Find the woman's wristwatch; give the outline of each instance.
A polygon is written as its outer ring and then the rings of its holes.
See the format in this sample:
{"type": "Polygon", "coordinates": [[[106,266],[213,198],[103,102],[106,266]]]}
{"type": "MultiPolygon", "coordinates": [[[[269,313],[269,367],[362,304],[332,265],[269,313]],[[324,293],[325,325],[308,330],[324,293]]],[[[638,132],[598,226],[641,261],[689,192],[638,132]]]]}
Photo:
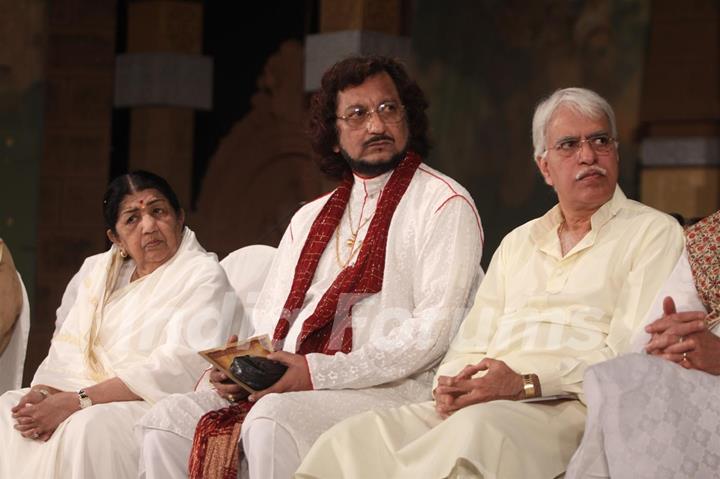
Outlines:
{"type": "Polygon", "coordinates": [[[91,399],[86,393],[84,389],[80,389],[82,390],[79,390],[77,394],[78,394],[80,409],[84,409],[93,405],[93,403],[91,399]]]}

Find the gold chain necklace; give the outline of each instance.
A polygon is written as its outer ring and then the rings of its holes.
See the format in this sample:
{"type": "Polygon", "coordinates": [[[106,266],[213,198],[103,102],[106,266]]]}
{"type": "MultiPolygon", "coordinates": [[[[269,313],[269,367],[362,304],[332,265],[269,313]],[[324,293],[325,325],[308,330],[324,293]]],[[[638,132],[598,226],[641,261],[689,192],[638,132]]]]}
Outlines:
{"type": "Polygon", "coordinates": [[[374,217],[374,213],[363,220],[362,217],[362,209],[361,212],[361,217],[356,230],[353,229],[352,213],[351,208],[351,203],[348,201],[348,220],[351,236],[345,242],[346,247],[350,249],[349,257],[344,261],[341,259],[340,250],[340,226],[339,224],[335,231],[336,243],[336,259],[339,266],[343,269],[348,266],[352,259],[362,246],[363,242],[362,240],[358,241],[357,238],[359,233],[366,224],[374,217]]]}
{"type": "Polygon", "coordinates": [[[362,209],[361,212],[361,216],[356,230],[353,230],[353,224],[352,217],[351,204],[352,203],[348,202],[348,221],[350,229],[351,234],[350,238],[346,242],[346,247],[353,249],[357,240],[357,237],[361,229],[371,220],[374,215],[374,213],[368,217],[363,220],[362,217],[362,209]]]}
{"type": "Polygon", "coordinates": [[[346,245],[351,248],[350,254],[347,259],[343,261],[340,256],[340,238],[339,231],[340,227],[338,226],[335,231],[336,245],[336,257],[337,263],[340,267],[342,269],[346,268],[352,259],[355,255],[360,249],[362,245],[363,241],[357,241],[357,246],[354,240],[352,244],[346,245]]]}
{"type": "Polygon", "coordinates": [[[350,238],[345,241],[345,245],[350,249],[350,253],[348,257],[345,261],[342,261],[340,255],[340,241],[339,234],[340,226],[339,224],[335,231],[336,243],[336,256],[337,264],[343,269],[347,266],[355,255],[360,249],[363,243],[362,239],[358,242],[357,237],[359,233],[373,218],[382,197],[384,191],[384,187],[380,193],[379,197],[377,201],[375,212],[363,220],[362,218],[362,214],[364,210],[364,203],[361,211],[360,218],[357,229],[353,230],[352,218],[351,201],[348,201],[347,205],[348,213],[348,222],[351,234],[350,238]]]}

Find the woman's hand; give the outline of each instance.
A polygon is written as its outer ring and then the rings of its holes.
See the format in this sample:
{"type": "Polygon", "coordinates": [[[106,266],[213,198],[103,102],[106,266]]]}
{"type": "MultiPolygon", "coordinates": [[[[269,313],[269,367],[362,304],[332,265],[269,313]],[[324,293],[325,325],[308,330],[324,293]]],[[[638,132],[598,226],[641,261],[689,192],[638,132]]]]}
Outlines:
{"type": "Polygon", "coordinates": [[[71,392],[58,392],[36,403],[26,402],[22,408],[14,407],[12,416],[16,421],[15,429],[19,431],[24,437],[42,441],[47,441],[59,425],[72,414],[80,409],[79,401],[77,393],[71,392]]]}
{"type": "Polygon", "coordinates": [[[282,351],[278,351],[268,355],[267,359],[279,362],[287,366],[288,368],[282,377],[274,384],[270,387],[262,391],[257,392],[249,396],[249,401],[257,401],[266,394],[299,391],[312,390],[313,388],[308,365],[305,356],[282,351]]]}
{"type": "Polygon", "coordinates": [[[23,396],[20,400],[17,405],[12,408],[11,410],[12,414],[21,410],[28,404],[37,404],[44,400],[52,394],[60,391],[46,386],[41,385],[34,387],[23,396]]]}
{"type": "Polygon", "coordinates": [[[708,330],[685,336],[682,341],[673,344],[665,348],[661,356],[667,359],[675,362],[688,369],[695,369],[715,375],[720,375],[720,339],[708,330]]]}
{"type": "Polygon", "coordinates": [[[677,313],[673,299],[670,297],[666,297],[663,302],[663,317],[646,326],[645,331],[651,334],[651,339],[646,346],[646,353],[655,355],[664,356],[666,348],[681,342],[686,338],[693,334],[707,331],[704,312],[687,312],[677,313]]]}
{"type": "Polygon", "coordinates": [[[502,361],[489,358],[485,358],[479,364],[466,366],[459,374],[453,377],[441,376],[438,380],[438,385],[434,392],[436,404],[435,408],[439,415],[444,418],[464,407],[474,404],[502,399],[515,400],[522,399],[524,395],[524,383],[521,375],[515,372],[502,361]],[[483,377],[473,379],[472,376],[480,371],[488,371],[483,377]]]}
{"type": "Polygon", "coordinates": [[[653,335],[646,347],[646,351],[650,354],[656,355],[677,363],[688,369],[697,369],[715,375],[720,375],[720,339],[707,329],[706,316],[704,312],[689,312],[677,313],[672,298],[666,297],[663,302],[664,316],[646,327],[646,331],[653,335]]]}

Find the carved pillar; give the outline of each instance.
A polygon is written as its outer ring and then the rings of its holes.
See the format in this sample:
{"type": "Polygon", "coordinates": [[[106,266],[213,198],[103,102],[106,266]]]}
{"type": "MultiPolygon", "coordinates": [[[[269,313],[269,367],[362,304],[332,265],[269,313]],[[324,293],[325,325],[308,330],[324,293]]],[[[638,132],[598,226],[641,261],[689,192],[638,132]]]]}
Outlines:
{"type": "Polygon", "coordinates": [[[25,380],[31,377],[39,363],[46,354],[54,327],[55,313],[66,285],[85,257],[104,250],[106,238],[102,210],[102,197],[108,181],[115,49],[115,1],[89,2],[78,0],[56,0],[47,2],[48,16],[47,65],[43,154],[40,167],[37,244],[36,308],[32,311],[32,327],[25,370],[25,380]]]}
{"type": "Polygon", "coordinates": [[[346,56],[376,54],[398,57],[407,61],[410,57],[410,38],[401,36],[403,17],[403,0],[320,0],[320,34],[310,35],[306,38],[305,91],[311,91],[319,89],[321,76],[330,66],[346,56]]]}
{"type": "Polygon", "coordinates": [[[694,0],[690,6],[669,0],[655,0],[652,5],[649,47],[644,76],[641,111],[644,127],[641,151],[642,161],[640,197],[643,202],[667,212],[677,212],[688,218],[704,216],[720,209],[720,4],[714,0],[694,0]]]}
{"type": "Polygon", "coordinates": [[[212,97],[212,61],[202,55],[203,6],[201,2],[183,1],[143,1],[130,3],[128,9],[127,53],[118,58],[116,94],[116,105],[131,107],[130,124],[129,170],[143,169],[152,171],[166,178],[175,190],[186,209],[190,207],[193,157],[194,109],[210,109],[212,97]]]}

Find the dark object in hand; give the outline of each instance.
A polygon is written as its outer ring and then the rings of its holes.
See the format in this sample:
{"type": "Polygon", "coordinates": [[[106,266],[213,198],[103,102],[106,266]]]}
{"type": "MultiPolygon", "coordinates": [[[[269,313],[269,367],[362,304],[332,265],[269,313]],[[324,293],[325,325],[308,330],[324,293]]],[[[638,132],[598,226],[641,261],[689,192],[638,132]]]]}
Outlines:
{"type": "Polygon", "coordinates": [[[287,369],[287,365],[259,356],[246,355],[235,357],[230,367],[230,371],[236,379],[256,391],[261,391],[271,386],[281,378],[287,369]]]}

